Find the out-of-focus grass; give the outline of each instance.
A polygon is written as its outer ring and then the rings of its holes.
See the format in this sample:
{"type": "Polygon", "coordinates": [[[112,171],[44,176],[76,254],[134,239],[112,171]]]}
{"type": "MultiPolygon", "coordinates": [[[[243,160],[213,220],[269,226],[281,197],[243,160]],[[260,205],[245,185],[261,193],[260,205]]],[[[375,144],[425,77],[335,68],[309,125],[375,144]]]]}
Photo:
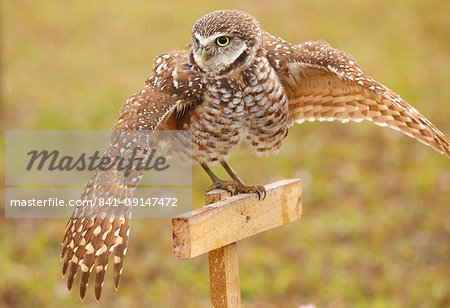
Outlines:
{"type": "MultiPolygon", "coordinates": [[[[184,46],[189,40],[192,23],[203,14],[215,9],[234,8],[246,11],[258,18],[265,29],[292,42],[323,39],[353,55],[366,72],[393,89],[429,118],[448,136],[450,132],[450,44],[449,1],[338,1],[189,1],[123,1],[114,2],[74,1],[70,3],[53,1],[2,1],[2,100],[1,123],[3,129],[108,129],[113,125],[121,105],[129,96],[140,89],[151,71],[153,59],[159,53],[184,46]]],[[[239,243],[240,271],[243,302],[247,307],[291,307],[312,301],[319,307],[445,307],[450,305],[450,235],[450,160],[411,139],[367,123],[341,125],[333,123],[308,123],[291,128],[289,137],[278,156],[257,158],[247,153],[236,153],[229,161],[249,183],[267,183],[282,178],[299,177],[304,180],[304,217],[301,221],[258,235],[239,243]]],[[[133,220],[129,250],[119,292],[112,291],[112,282],[108,273],[101,305],[113,307],[141,306],[166,307],[207,307],[209,303],[208,275],[205,255],[189,260],[175,260],[171,255],[171,235],[169,220],[133,220]]],[[[0,306],[24,307],[51,306],[77,307],[81,305],[76,292],[68,293],[60,276],[59,255],[65,220],[16,220],[0,218],[0,306]]],[[[194,169],[194,203],[200,206],[204,187],[210,183],[200,170],[194,169]]],[[[96,306],[90,289],[85,306],[96,306]]]]}

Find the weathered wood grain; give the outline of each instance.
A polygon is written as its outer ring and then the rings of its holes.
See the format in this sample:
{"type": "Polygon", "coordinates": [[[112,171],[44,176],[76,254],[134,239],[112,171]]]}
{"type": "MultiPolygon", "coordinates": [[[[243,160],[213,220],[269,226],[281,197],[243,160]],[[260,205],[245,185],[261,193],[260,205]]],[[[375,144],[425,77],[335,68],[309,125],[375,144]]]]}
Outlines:
{"type": "Polygon", "coordinates": [[[191,258],[240,240],[269,229],[291,222],[300,218],[302,213],[301,181],[297,179],[290,179],[273,183],[265,186],[267,194],[265,200],[258,200],[256,194],[243,194],[232,197],[227,197],[221,201],[217,201],[228,195],[225,191],[213,191],[207,194],[207,201],[213,203],[178,216],[172,219],[174,256],[180,258],[191,258]]]}

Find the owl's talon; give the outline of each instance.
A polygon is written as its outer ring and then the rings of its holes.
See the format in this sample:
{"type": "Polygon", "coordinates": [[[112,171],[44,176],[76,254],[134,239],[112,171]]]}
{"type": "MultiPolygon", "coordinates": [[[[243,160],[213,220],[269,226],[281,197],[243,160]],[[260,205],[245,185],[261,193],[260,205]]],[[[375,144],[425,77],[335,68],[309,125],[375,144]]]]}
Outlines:
{"type": "Polygon", "coordinates": [[[234,196],[238,194],[239,190],[238,184],[236,182],[230,181],[217,180],[211,185],[206,188],[206,191],[209,192],[216,189],[224,190],[230,193],[231,196],[234,196]]]}
{"type": "Polygon", "coordinates": [[[237,188],[239,188],[239,193],[256,193],[258,197],[258,200],[264,200],[266,197],[266,191],[264,186],[260,185],[250,186],[245,185],[241,185],[237,188]]]}
{"type": "Polygon", "coordinates": [[[239,192],[239,187],[240,186],[236,185],[236,188],[234,192],[234,195],[237,195],[239,192]]]}

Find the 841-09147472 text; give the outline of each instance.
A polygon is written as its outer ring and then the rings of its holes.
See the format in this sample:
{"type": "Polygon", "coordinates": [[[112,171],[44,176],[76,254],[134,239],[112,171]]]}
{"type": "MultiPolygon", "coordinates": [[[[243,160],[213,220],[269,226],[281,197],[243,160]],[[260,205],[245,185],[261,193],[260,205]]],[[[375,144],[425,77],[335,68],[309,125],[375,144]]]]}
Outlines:
{"type": "Polygon", "coordinates": [[[163,197],[133,198],[126,198],[122,200],[117,198],[96,198],[85,200],[80,199],[76,200],[66,200],[59,198],[54,198],[53,197],[46,199],[38,199],[34,198],[30,199],[11,199],[9,206],[14,207],[81,207],[85,206],[88,207],[92,206],[109,207],[125,206],[138,207],[174,207],[178,206],[178,198],[163,197]]]}

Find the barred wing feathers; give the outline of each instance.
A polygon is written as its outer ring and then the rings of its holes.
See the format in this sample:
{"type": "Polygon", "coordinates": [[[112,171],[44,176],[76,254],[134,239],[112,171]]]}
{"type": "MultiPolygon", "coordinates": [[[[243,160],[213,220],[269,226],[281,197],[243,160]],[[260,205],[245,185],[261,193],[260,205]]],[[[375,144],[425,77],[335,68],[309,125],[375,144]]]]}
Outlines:
{"type": "MultiPolygon", "coordinates": [[[[95,206],[88,209],[83,207],[76,210],[68,222],[62,244],[63,248],[61,258],[63,262],[62,275],[68,274],[67,288],[71,290],[74,278],[80,268],[81,272],[80,285],[80,297],[84,299],[90,274],[95,268],[95,285],[94,289],[96,300],[100,299],[105,274],[110,256],[113,254],[114,267],[113,271],[114,287],[118,288],[119,282],[127,247],[130,225],[130,217],[129,207],[121,206],[117,208],[95,206]]],[[[148,148],[148,135],[144,134],[140,135],[133,134],[132,131],[156,129],[161,122],[176,106],[173,99],[168,95],[149,86],[129,99],[121,109],[120,116],[112,131],[110,144],[104,156],[113,158],[119,155],[125,159],[130,158],[134,148],[138,146],[142,149],[148,148]]],[[[126,177],[114,167],[106,171],[96,170],[84,190],[81,199],[86,200],[114,198],[120,200],[131,197],[142,176],[142,171],[134,170],[126,177]]],[[[136,156],[145,160],[147,156],[142,151],[136,156]]]]}
{"type": "Polygon", "coordinates": [[[450,144],[448,139],[426,118],[390,89],[364,74],[353,58],[323,42],[307,42],[294,46],[276,37],[266,33],[265,42],[269,60],[276,71],[286,90],[289,100],[289,107],[292,120],[298,123],[306,121],[339,121],[343,122],[369,120],[380,126],[386,126],[399,131],[431,147],[437,151],[450,157],[450,144]]]}

